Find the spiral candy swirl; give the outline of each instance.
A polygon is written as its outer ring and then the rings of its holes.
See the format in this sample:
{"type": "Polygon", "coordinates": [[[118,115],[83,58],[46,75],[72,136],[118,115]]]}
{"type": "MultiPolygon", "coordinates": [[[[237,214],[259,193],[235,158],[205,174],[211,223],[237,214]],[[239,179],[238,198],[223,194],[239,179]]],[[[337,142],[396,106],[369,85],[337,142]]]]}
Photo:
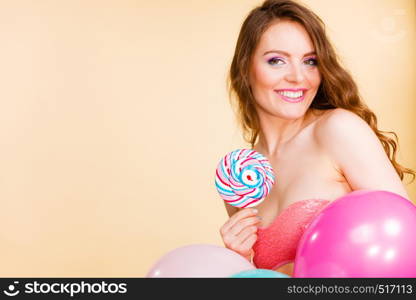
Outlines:
{"type": "Polygon", "coordinates": [[[254,150],[248,149],[239,149],[229,153],[223,157],[217,166],[215,184],[218,191],[223,200],[230,205],[242,208],[255,206],[261,203],[269,193],[275,180],[275,176],[271,165],[266,157],[254,150]]]}

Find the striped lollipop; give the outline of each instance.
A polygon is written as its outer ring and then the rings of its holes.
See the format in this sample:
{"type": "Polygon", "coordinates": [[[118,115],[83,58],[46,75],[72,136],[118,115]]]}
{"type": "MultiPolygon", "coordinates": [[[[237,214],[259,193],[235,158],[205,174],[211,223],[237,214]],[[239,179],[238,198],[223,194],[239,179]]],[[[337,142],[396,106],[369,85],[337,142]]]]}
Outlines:
{"type": "Polygon", "coordinates": [[[215,184],[218,191],[223,200],[230,205],[242,208],[255,206],[261,203],[269,193],[274,183],[275,177],[272,167],[266,157],[254,150],[248,149],[239,149],[229,153],[223,157],[217,166],[215,184]]]}

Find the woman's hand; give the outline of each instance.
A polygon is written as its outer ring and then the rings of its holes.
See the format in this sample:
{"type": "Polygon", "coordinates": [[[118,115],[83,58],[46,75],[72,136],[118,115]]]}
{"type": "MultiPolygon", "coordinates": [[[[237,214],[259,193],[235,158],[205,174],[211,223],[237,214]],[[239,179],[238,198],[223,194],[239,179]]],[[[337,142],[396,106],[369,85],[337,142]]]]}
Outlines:
{"type": "Polygon", "coordinates": [[[221,227],[220,232],[224,243],[227,248],[234,251],[251,261],[251,257],[253,253],[252,247],[257,239],[257,226],[260,221],[260,217],[257,216],[257,209],[250,208],[246,208],[240,210],[231,216],[225,224],[221,227]]]}

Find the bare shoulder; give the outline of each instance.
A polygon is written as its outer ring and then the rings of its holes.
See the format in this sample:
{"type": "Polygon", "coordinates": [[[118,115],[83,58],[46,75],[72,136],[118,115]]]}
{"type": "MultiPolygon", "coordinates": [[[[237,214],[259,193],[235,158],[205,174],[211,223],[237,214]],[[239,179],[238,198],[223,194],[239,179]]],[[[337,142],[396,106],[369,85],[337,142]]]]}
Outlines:
{"type": "Polygon", "coordinates": [[[389,191],[400,195],[405,198],[409,199],[405,189],[381,142],[376,134],[366,121],[354,113],[344,109],[337,108],[326,113],[316,124],[314,132],[316,141],[319,145],[321,150],[327,154],[333,162],[337,169],[345,178],[352,190],[364,189],[389,191]]]}
{"type": "Polygon", "coordinates": [[[376,138],[376,136],[371,128],[364,120],[354,113],[345,109],[337,108],[329,111],[322,116],[316,124],[314,132],[316,140],[321,144],[333,143],[339,140],[343,140],[351,138],[358,139],[363,136],[376,138]]]}

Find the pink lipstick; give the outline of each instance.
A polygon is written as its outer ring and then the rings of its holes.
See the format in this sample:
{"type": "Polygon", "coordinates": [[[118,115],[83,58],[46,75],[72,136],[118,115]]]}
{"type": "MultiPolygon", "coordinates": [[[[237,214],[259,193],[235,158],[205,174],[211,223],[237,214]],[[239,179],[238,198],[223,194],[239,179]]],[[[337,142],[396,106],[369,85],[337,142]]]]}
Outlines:
{"type": "Polygon", "coordinates": [[[299,88],[297,89],[284,89],[274,90],[279,96],[281,99],[287,102],[292,103],[298,103],[304,100],[307,89],[303,88],[299,88]]]}

